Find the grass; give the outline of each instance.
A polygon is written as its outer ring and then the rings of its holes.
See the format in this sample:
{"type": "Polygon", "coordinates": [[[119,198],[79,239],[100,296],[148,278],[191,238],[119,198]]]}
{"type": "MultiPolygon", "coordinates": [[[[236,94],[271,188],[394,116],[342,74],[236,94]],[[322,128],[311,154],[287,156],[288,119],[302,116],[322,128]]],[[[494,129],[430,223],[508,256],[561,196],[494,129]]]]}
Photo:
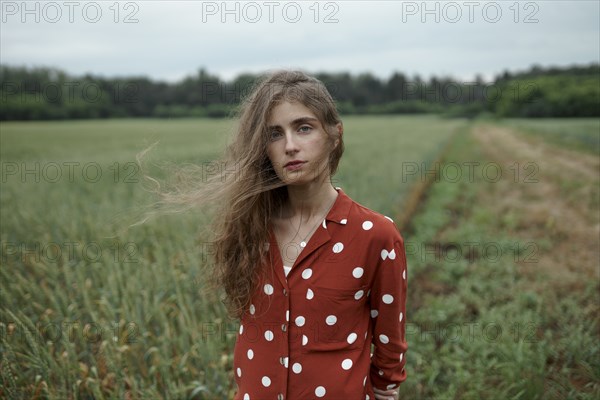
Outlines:
{"type": "MultiPolygon", "coordinates": [[[[232,124],[224,120],[123,120],[0,124],[0,155],[2,159],[0,291],[0,398],[26,399],[224,399],[232,397],[232,351],[238,322],[227,318],[217,296],[204,290],[208,251],[199,233],[208,216],[199,210],[183,215],[164,216],[116,236],[113,228],[125,224],[129,215],[150,201],[133,163],[136,152],[154,140],[161,139],[150,158],[159,164],[151,168],[155,176],[165,176],[159,167],[164,161],[201,163],[210,161],[224,145],[232,124]],[[63,174],[53,181],[50,172],[53,164],[61,165],[63,174]],[[93,173],[99,167],[103,174],[97,179],[93,173]],[[67,165],[74,166],[72,180],[67,165]]],[[[570,291],[559,285],[543,262],[527,263],[533,241],[538,247],[538,255],[554,257],[557,245],[570,239],[567,235],[556,235],[555,228],[541,224],[538,231],[527,230],[532,218],[519,203],[500,213],[497,202],[519,187],[485,180],[477,167],[472,181],[466,173],[456,181],[443,174],[432,186],[404,234],[409,267],[407,380],[400,389],[401,399],[594,399],[600,396],[597,281],[579,274],[570,291]]],[[[445,120],[432,116],[405,117],[349,117],[344,119],[346,151],[334,181],[358,202],[390,216],[398,215],[422,173],[449,143],[443,164],[490,161],[470,133],[472,125],[463,120],[445,120]]],[[[571,121],[574,127],[595,125],[597,121],[571,121]]],[[[535,121],[550,132],[556,121],[535,121]]],[[[555,144],[550,133],[538,136],[555,144]]],[[[539,178],[546,183],[544,167],[539,178]]]]}
{"type": "MultiPolygon", "coordinates": [[[[202,241],[200,232],[208,217],[200,209],[184,215],[163,216],[118,235],[114,229],[125,225],[140,207],[150,202],[134,163],[136,153],[155,140],[161,141],[149,158],[158,165],[150,166],[154,176],[165,177],[161,164],[209,163],[223,147],[233,124],[216,120],[143,120],[1,123],[0,154],[2,161],[1,220],[0,237],[2,248],[0,328],[1,332],[0,396],[20,399],[73,399],[86,398],[177,399],[230,398],[233,393],[231,367],[237,321],[228,319],[218,298],[204,290],[209,248],[202,241]]],[[[465,121],[423,117],[352,117],[344,118],[346,150],[335,182],[357,201],[384,214],[394,215],[418,177],[403,174],[402,163],[430,163],[465,121]]]]}
{"type": "MultiPolygon", "coordinates": [[[[501,215],[498,206],[498,200],[521,188],[510,181],[495,183],[485,179],[480,168],[476,167],[473,181],[464,173],[459,181],[444,179],[433,185],[419,214],[412,219],[407,235],[414,246],[410,266],[408,321],[412,322],[407,360],[409,380],[401,388],[401,398],[422,399],[592,399],[600,397],[600,348],[597,292],[599,282],[580,273],[575,289],[566,291],[560,283],[547,279],[550,273],[544,253],[550,253],[557,242],[548,247],[543,241],[548,235],[531,236],[531,230],[507,228],[506,223],[515,226],[515,219],[526,225],[531,218],[515,203],[511,215],[501,215]],[[532,243],[547,249],[531,262],[529,247],[532,243]],[[474,248],[478,249],[473,254],[466,251],[474,248]]],[[[479,162],[483,166],[489,160],[467,129],[458,134],[443,159],[445,163],[479,162]]]]}
{"type": "Polygon", "coordinates": [[[563,119],[555,118],[533,119],[521,119],[515,118],[503,120],[504,125],[515,128],[535,139],[539,139],[556,144],[561,147],[587,152],[596,155],[600,154],[600,119],[584,118],[563,119]]]}

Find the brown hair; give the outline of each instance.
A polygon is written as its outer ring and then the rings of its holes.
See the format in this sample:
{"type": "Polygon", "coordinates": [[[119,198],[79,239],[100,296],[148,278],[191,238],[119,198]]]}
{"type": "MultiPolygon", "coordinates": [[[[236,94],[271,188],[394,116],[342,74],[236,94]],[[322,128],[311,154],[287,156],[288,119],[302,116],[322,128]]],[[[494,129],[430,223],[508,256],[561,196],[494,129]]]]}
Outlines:
{"type": "MultiPolygon", "coordinates": [[[[334,126],[341,121],[333,99],[322,82],[300,71],[283,70],[267,74],[257,81],[249,94],[241,103],[236,115],[238,123],[231,139],[218,163],[227,174],[213,175],[199,186],[197,166],[178,171],[177,182],[173,183],[174,189],[169,192],[161,191],[159,181],[146,176],[158,186],[154,191],[161,197],[158,206],[170,209],[175,206],[178,212],[205,205],[210,202],[217,205],[210,227],[213,231],[214,266],[212,282],[225,290],[225,303],[230,314],[239,317],[248,306],[252,295],[267,265],[267,249],[264,244],[269,242],[269,223],[271,218],[287,200],[287,191],[284,183],[277,177],[266,152],[270,134],[266,129],[271,110],[277,104],[285,101],[301,103],[315,114],[328,135],[332,144],[336,139],[340,141],[330,154],[328,163],[330,176],[335,173],[344,150],[343,140],[334,126]]],[[[138,164],[148,149],[138,154],[138,164]]]]}

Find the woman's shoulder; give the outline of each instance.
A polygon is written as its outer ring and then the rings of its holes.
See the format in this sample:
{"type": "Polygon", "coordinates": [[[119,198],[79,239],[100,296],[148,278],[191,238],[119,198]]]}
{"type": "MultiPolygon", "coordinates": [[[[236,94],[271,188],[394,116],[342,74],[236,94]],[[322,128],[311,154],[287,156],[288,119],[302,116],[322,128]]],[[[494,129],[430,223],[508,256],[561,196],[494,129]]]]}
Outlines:
{"type": "Polygon", "coordinates": [[[362,230],[370,232],[373,236],[379,236],[387,238],[390,236],[401,236],[400,232],[393,219],[389,216],[376,211],[352,199],[353,205],[350,211],[349,217],[357,220],[359,226],[362,230]]]}

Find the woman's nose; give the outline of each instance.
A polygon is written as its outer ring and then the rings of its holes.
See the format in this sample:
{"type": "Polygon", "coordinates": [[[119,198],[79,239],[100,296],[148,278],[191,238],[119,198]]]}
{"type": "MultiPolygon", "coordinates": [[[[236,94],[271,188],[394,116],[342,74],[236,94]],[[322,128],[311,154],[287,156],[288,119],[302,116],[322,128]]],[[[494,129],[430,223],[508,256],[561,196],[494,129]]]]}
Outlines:
{"type": "Polygon", "coordinates": [[[285,143],[285,151],[288,152],[294,152],[298,150],[297,143],[294,137],[290,134],[286,134],[285,143]]]}

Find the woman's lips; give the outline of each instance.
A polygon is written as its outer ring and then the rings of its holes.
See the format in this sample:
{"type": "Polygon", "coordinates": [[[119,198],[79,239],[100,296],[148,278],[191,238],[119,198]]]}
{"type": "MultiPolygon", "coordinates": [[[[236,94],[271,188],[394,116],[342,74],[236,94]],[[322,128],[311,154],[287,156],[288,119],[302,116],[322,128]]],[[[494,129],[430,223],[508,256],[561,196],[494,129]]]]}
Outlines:
{"type": "Polygon", "coordinates": [[[294,170],[300,169],[305,163],[305,161],[294,161],[289,163],[288,163],[283,167],[286,169],[291,171],[294,170]]]}

